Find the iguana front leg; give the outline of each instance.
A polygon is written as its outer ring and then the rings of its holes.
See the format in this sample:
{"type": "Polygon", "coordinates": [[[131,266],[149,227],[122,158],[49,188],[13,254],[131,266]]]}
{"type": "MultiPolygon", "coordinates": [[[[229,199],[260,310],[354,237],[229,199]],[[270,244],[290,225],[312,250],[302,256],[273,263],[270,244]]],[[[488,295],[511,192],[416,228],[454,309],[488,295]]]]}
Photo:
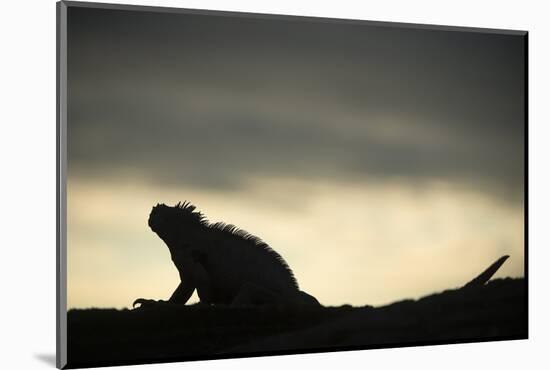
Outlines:
{"type": "Polygon", "coordinates": [[[180,278],[180,283],[169,299],[168,301],[139,298],[133,302],[133,307],[139,304],[142,307],[149,307],[161,304],[171,303],[184,304],[190,299],[195,289],[199,287],[195,282],[200,282],[201,288],[204,284],[203,282],[205,273],[201,265],[196,262],[192,252],[182,248],[182,249],[177,252],[172,254],[172,259],[178,271],[180,278]]]}
{"type": "Polygon", "coordinates": [[[169,299],[168,301],[172,303],[186,304],[192,295],[195,289],[195,286],[188,278],[180,283],[169,299]]]}

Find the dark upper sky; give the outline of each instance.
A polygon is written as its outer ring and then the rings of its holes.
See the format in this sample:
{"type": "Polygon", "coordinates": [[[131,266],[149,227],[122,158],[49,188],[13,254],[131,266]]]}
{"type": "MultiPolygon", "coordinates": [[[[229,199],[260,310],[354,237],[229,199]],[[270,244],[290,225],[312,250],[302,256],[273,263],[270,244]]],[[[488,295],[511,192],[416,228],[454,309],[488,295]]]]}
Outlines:
{"type": "Polygon", "coordinates": [[[414,183],[439,179],[459,183],[510,200],[522,200],[524,163],[524,36],[509,34],[426,30],[325,21],[172,14],[79,8],[69,8],[68,86],[69,90],[69,176],[87,174],[134,174],[152,182],[227,189],[238,187],[249,176],[288,176],[319,180],[329,179],[382,181],[391,177],[414,183]]]}

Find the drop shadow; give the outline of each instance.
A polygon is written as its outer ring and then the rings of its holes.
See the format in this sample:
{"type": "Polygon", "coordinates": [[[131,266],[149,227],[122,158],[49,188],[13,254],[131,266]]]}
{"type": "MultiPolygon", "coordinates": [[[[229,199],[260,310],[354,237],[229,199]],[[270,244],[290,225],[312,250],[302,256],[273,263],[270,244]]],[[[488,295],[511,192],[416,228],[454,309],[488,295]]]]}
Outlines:
{"type": "Polygon", "coordinates": [[[49,353],[47,354],[34,354],[34,357],[39,360],[48,365],[51,365],[52,367],[56,367],[56,355],[54,354],[49,353]]]}

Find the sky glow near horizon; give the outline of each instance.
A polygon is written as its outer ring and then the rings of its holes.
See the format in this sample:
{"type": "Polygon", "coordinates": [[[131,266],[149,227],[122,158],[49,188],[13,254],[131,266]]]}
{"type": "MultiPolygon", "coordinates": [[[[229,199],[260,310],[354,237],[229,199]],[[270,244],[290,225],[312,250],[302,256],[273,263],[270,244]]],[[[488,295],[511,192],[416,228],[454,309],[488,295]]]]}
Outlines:
{"type": "MultiPolygon", "coordinates": [[[[433,292],[461,286],[479,273],[501,255],[510,254],[511,258],[495,276],[523,277],[523,211],[473,192],[456,189],[446,184],[432,184],[419,189],[412,189],[395,184],[378,185],[328,183],[312,185],[306,182],[278,178],[252,182],[246,190],[230,193],[177,188],[160,188],[129,183],[113,182],[107,186],[92,182],[70,182],[68,242],[69,307],[128,307],[136,297],[167,299],[178,284],[179,278],[165,245],[147,226],[148,212],[157,201],[173,204],[183,199],[178,194],[187,194],[212,222],[223,221],[232,223],[259,236],[282,255],[294,271],[302,289],[314,295],[325,305],[379,305],[406,298],[418,298],[433,292]]],[[[196,295],[189,303],[197,301],[196,295]]]]}

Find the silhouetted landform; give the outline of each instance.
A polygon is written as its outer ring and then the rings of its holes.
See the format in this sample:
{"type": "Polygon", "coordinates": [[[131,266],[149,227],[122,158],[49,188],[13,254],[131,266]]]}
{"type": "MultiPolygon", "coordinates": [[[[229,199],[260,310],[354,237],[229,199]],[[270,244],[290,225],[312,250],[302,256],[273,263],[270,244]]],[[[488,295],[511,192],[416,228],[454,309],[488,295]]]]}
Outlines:
{"type": "MultiPolygon", "coordinates": [[[[171,258],[180,275],[180,283],[170,298],[168,302],[185,304],[196,288],[201,303],[243,305],[256,304],[311,305],[320,306],[316,298],[300,290],[292,271],[282,256],[257,237],[233,225],[221,222],[211,223],[189,202],[179,202],[173,207],[158,203],[149,214],[148,225],[165,243],[170,252],[171,258]]],[[[138,304],[142,306],[157,304],[154,300],[139,298],[134,301],[133,307],[138,304]]]]}
{"type": "Polygon", "coordinates": [[[416,300],[406,300],[381,307],[366,307],[278,306],[271,305],[249,306],[159,304],[132,310],[96,309],[68,311],[68,355],[69,367],[84,367],[108,365],[173,361],[255,355],[296,353],[335,350],[509,339],[527,338],[527,295],[525,279],[495,279],[486,284],[442,292],[416,300]]]}

